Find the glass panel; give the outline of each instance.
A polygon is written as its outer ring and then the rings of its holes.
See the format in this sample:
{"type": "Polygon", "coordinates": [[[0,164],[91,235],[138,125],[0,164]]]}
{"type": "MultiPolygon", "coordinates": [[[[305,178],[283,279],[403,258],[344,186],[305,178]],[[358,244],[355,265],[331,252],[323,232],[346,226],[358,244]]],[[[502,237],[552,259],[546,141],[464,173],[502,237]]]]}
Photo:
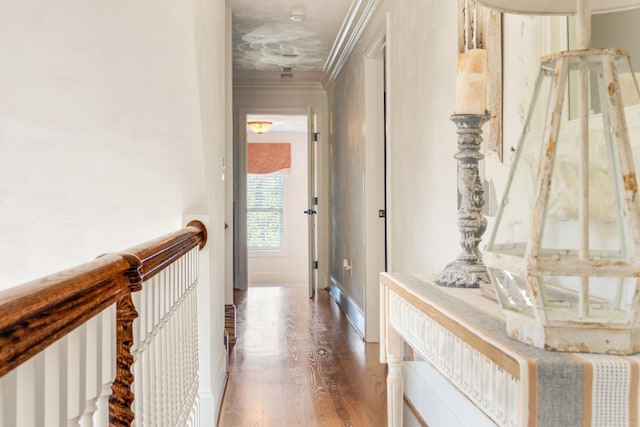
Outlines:
{"type": "MultiPolygon", "coordinates": [[[[581,242],[584,237],[589,249],[588,257],[592,259],[609,259],[614,260],[629,259],[631,250],[626,216],[619,215],[625,207],[619,202],[624,200],[622,177],[618,167],[617,143],[612,131],[608,99],[609,83],[603,79],[603,60],[612,60],[611,55],[597,55],[585,56],[578,55],[570,57],[570,79],[578,79],[583,66],[589,87],[588,170],[588,233],[583,237],[580,222],[581,188],[580,184],[581,154],[582,141],[579,120],[563,123],[558,137],[549,198],[547,204],[540,254],[540,258],[548,258],[573,260],[578,259],[581,242]]],[[[628,61],[616,61],[620,72],[629,73],[628,61]]]]}
{"type": "Polygon", "coordinates": [[[499,300],[503,309],[518,312],[528,316],[533,317],[533,302],[530,296],[528,287],[524,278],[507,270],[493,269],[489,269],[492,280],[499,300]]]}
{"type": "Polygon", "coordinates": [[[579,316],[579,304],[582,281],[582,277],[546,277],[542,278],[545,300],[545,308],[548,321],[571,321],[600,322],[609,319],[616,323],[625,323],[629,321],[632,308],[632,304],[637,282],[637,278],[627,277],[593,277],[587,278],[585,300],[588,304],[588,309],[585,316],[579,316]]]}
{"type": "Polygon", "coordinates": [[[542,146],[544,127],[555,63],[545,63],[541,68],[532,103],[512,166],[509,179],[503,196],[502,205],[491,237],[488,246],[488,251],[517,256],[523,256],[529,237],[531,226],[531,218],[535,194],[535,187],[542,146]]]}

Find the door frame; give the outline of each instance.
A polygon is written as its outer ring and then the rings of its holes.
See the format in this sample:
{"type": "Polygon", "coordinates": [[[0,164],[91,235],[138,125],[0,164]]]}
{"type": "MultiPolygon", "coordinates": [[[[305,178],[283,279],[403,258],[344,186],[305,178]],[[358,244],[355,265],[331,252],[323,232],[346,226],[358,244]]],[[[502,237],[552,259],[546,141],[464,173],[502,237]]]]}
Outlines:
{"type": "Polygon", "coordinates": [[[385,145],[388,138],[388,133],[385,105],[385,87],[388,92],[388,86],[385,80],[385,62],[389,59],[385,31],[376,37],[365,52],[364,58],[365,78],[364,84],[365,100],[365,129],[366,129],[364,185],[364,238],[365,264],[364,311],[365,322],[364,339],[369,342],[380,342],[380,272],[386,271],[386,261],[388,250],[387,240],[388,214],[387,186],[389,178],[385,145]],[[379,217],[379,210],[385,210],[385,217],[379,217]]]}
{"type": "MultiPolygon", "coordinates": [[[[248,259],[247,236],[247,135],[246,123],[248,115],[296,115],[309,117],[310,107],[305,108],[241,108],[238,113],[237,130],[238,134],[236,151],[234,149],[234,178],[236,182],[234,196],[234,237],[233,255],[234,259],[234,289],[248,290],[248,259]]],[[[310,132],[308,127],[307,147],[309,151],[313,146],[309,136],[310,132]]],[[[307,156],[311,155],[308,151],[307,156]]]]}
{"type": "Polygon", "coordinates": [[[307,205],[308,219],[308,288],[309,298],[314,298],[318,285],[318,223],[317,219],[318,211],[317,170],[317,147],[319,134],[317,113],[310,106],[307,109],[307,184],[308,188],[307,197],[307,205]]]}

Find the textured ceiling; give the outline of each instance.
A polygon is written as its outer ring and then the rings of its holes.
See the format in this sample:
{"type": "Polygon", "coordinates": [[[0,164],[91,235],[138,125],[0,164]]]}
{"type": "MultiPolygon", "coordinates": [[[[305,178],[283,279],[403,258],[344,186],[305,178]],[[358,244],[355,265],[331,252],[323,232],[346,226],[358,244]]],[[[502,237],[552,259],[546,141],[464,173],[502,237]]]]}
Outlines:
{"type": "Polygon", "coordinates": [[[302,0],[298,1],[280,0],[229,0],[233,15],[233,53],[234,79],[239,80],[265,79],[270,80],[282,80],[282,74],[290,74],[282,67],[291,67],[292,80],[303,81],[319,81],[322,75],[322,70],[351,3],[351,0],[302,0]],[[293,11],[303,11],[306,18],[301,22],[293,22],[289,17],[293,11]]]}

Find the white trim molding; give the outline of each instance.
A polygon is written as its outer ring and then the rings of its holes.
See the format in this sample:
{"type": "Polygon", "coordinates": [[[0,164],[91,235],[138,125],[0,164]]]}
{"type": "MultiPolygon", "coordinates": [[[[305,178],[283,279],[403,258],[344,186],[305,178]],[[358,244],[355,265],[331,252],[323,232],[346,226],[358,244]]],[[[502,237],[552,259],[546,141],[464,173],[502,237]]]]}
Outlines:
{"type": "Polygon", "coordinates": [[[355,47],[367,25],[367,24],[380,0],[354,0],[342,24],[327,60],[323,68],[324,82],[329,83],[333,81],[339,73],[348,58],[355,47]]]}
{"type": "Polygon", "coordinates": [[[338,281],[334,277],[330,277],[331,285],[329,291],[331,296],[352,324],[359,335],[364,338],[365,324],[365,320],[364,313],[360,307],[343,291],[338,281]]]}
{"type": "Polygon", "coordinates": [[[319,95],[322,96],[326,95],[325,89],[320,82],[306,81],[298,81],[284,82],[277,80],[262,79],[262,80],[253,79],[251,80],[235,80],[233,84],[234,96],[254,96],[256,92],[263,92],[272,91],[277,92],[281,97],[283,94],[303,94],[307,96],[319,95]]]}

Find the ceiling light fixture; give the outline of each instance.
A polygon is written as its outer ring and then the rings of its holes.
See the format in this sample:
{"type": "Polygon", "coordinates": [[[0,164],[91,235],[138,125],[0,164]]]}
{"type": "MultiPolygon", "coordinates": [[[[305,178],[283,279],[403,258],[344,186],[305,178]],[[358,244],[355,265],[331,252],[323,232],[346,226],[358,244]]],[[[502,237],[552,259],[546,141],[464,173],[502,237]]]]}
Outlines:
{"type": "Polygon", "coordinates": [[[289,15],[289,19],[294,22],[299,23],[304,21],[306,16],[305,17],[305,12],[300,10],[292,10],[289,15]]]}
{"type": "Polygon", "coordinates": [[[247,122],[247,124],[251,130],[252,131],[257,134],[261,134],[268,131],[272,124],[272,122],[268,121],[249,121],[251,122],[247,122]]]}

